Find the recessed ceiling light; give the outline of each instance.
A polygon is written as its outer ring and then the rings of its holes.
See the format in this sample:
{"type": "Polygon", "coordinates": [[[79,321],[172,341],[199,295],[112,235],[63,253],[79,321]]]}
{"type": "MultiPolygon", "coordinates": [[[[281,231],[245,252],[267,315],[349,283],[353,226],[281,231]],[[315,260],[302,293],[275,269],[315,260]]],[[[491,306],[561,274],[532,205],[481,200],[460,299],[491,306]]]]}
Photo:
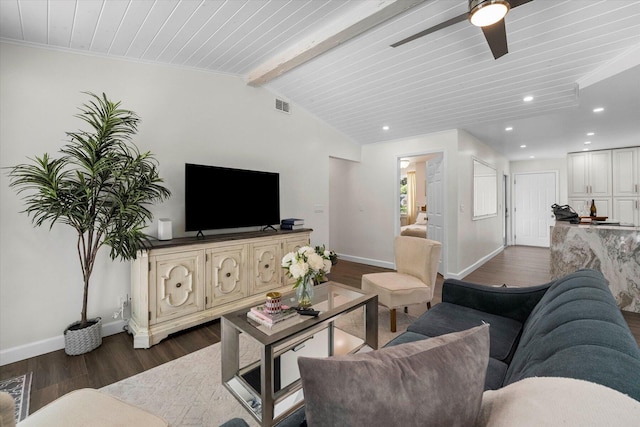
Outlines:
{"type": "Polygon", "coordinates": [[[596,134],[593,132],[589,132],[585,135],[589,136],[593,136],[596,134]]]}
{"type": "Polygon", "coordinates": [[[534,98],[533,96],[529,95],[530,96],[525,96],[523,99],[524,102],[531,102],[534,98]]]}
{"type": "Polygon", "coordinates": [[[587,145],[591,144],[591,141],[585,141],[584,144],[587,145]]]}
{"type": "Polygon", "coordinates": [[[529,156],[530,159],[534,159],[536,157],[532,155],[533,156],[529,156]]]}
{"type": "Polygon", "coordinates": [[[389,126],[386,125],[381,128],[386,131],[390,129],[389,126]]]}
{"type": "Polygon", "coordinates": [[[512,131],[513,129],[513,127],[509,126],[510,127],[506,127],[505,130],[506,131],[512,131]]]}
{"type": "Polygon", "coordinates": [[[583,148],[582,152],[583,151],[589,151],[589,148],[583,148]]]}
{"type": "Polygon", "coordinates": [[[596,107],[598,108],[594,108],[593,111],[595,113],[599,113],[604,111],[604,108],[602,107],[596,107]]]}
{"type": "Polygon", "coordinates": [[[523,144],[524,145],[520,145],[520,148],[526,148],[527,146],[523,144]]]}

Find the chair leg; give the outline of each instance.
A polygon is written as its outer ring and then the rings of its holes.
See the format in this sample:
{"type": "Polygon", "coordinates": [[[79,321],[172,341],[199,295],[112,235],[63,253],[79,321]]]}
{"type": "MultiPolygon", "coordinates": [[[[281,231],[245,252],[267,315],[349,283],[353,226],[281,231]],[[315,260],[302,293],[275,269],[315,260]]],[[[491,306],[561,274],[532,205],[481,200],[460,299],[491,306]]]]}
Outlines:
{"type": "Polygon", "coordinates": [[[431,309],[431,304],[429,300],[427,303],[427,308],[428,310],[431,309]]]}
{"type": "Polygon", "coordinates": [[[396,332],[396,309],[394,308],[392,309],[390,309],[390,328],[391,332],[396,332]]]}

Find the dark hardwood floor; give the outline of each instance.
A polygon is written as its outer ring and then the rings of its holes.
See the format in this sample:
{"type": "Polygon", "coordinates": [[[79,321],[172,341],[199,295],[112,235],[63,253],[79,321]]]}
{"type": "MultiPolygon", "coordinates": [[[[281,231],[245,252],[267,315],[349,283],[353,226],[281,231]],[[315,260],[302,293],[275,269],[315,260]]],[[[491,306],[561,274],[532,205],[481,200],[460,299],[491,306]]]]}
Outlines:
{"type": "MultiPolygon", "coordinates": [[[[0,367],[0,380],[17,376],[32,371],[33,375],[30,408],[31,413],[72,390],[85,387],[100,388],[180,357],[220,341],[220,321],[213,322],[175,334],[149,349],[133,349],[133,338],[124,332],[104,338],[102,346],[90,353],[78,356],[68,356],[61,350],[0,367]]],[[[518,246],[511,246],[466,277],[467,281],[484,284],[516,286],[526,286],[547,283],[550,279],[550,258],[548,249],[518,246]]],[[[342,260],[333,269],[329,279],[359,288],[362,274],[383,271],[387,269],[349,262],[342,260]]],[[[640,345],[640,314],[622,312],[636,339],[640,345]]],[[[443,278],[439,276],[432,304],[440,302],[443,278]]],[[[410,306],[410,314],[419,315],[421,309],[417,306],[410,306]]]]}

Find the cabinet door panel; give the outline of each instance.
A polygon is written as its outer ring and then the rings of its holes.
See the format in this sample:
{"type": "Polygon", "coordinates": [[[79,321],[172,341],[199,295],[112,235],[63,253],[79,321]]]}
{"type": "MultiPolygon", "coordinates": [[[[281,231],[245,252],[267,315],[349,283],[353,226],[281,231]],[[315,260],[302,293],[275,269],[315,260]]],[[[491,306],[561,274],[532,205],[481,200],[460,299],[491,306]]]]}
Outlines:
{"type": "MultiPolygon", "coordinates": [[[[596,206],[597,213],[595,214],[598,216],[606,216],[611,220],[612,212],[612,198],[600,198],[594,197],[593,199],[596,206]]],[[[581,216],[589,216],[591,203],[592,199],[590,198],[588,199],[569,199],[569,205],[581,216]]]]}
{"type": "MultiPolygon", "coordinates": [[[[611,219],[613,214],[612,205],[612,198],[601,198],[595,197],[594,200],[597,210],[597,216],[605,216],[611,219]]],[[[588,202],[590,206],[590,199],[588,202]]]]}
{"type": "Polygon", "coordinates": [[[638,148],[630,148],[628,149],[621,149],[613,150],[613,188],[614,196],[621,196],[625,197],[638,195],[639,190],[638,164],[638,158],[640,151],[638,148]]]}
{"type": "Polygon", "coordinates": [[[207,254],[207,283],[210,287],[207,293],[207,308],[220,305],[243,298],[247,296],[246,263],[247,246],[243,246],[229,247],[222,249],[209,251],[207,254]]]}
{"type": "Polygon", "coordinates": [[[587,153],[568,154],[568,187],[569,197],[582,197],[588,195],[588,158],[587,153]]]}
{"type": "Polygon", "coordinates": [[[640,202],[638,198],[634,197],[628,198],[614,198],[614,211],[615,219],[623,223],[629,224],[633,224],[636,226],[640,225],[639,222],[639,206],[640,202]]]}
{"type": "Polygon", "coordinates": [[[203,268],[203,251],[193,251],[152,257],[151,264],[151,274],[152,280],[150,284],[154,287],[155,293],[150,302],[152,306],[150,324],[157,323],[169,320],[188,314],[202,310],[204,306],[204,293],[202,272],[203,268]]]}
{"type": "Polygon", "coordinates": [[[595,151],[590,153],[589,177],[590,195],[593,197],[598,197],[611,196],[612,192],[611,156],[611,151],[595,151]]]}
{"type": "Polygon", "coordinates": [[[252,245],[252,265],[251,269],[252,279],[252,289],[251,293],[254,294],[267,290],[282,286],[281,247],[280,241],[277,243],[258,243],[252,245]]]}

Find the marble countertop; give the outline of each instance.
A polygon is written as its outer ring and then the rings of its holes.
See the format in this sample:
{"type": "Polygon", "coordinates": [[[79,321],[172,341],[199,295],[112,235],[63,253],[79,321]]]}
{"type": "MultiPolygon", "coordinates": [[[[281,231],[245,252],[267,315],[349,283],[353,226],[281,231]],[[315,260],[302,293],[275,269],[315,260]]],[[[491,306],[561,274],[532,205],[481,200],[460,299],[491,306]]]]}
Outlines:
{"type": "Polygon", "coordinates": [[[620,308],[624,310],[640,313],[640,227],[611,226],[583,224],[574,224],[558,221],[555,226],[550,226],[551,275],[553,279],[558,278],[582,268],[588,268],[601,271],[609,283],[610,288],[620,308]]]}
{"type": "Polygon", "coordinates": [[[634,226],[627,226],[605,225],[595,225],[587,223],[577,224],[572,224],[567,221],[556,221],[554,226],[559,227],[569,227],[583,229],[613,230],[618,230],[634,232],[640,232],[640,227],[634,226]]]}

